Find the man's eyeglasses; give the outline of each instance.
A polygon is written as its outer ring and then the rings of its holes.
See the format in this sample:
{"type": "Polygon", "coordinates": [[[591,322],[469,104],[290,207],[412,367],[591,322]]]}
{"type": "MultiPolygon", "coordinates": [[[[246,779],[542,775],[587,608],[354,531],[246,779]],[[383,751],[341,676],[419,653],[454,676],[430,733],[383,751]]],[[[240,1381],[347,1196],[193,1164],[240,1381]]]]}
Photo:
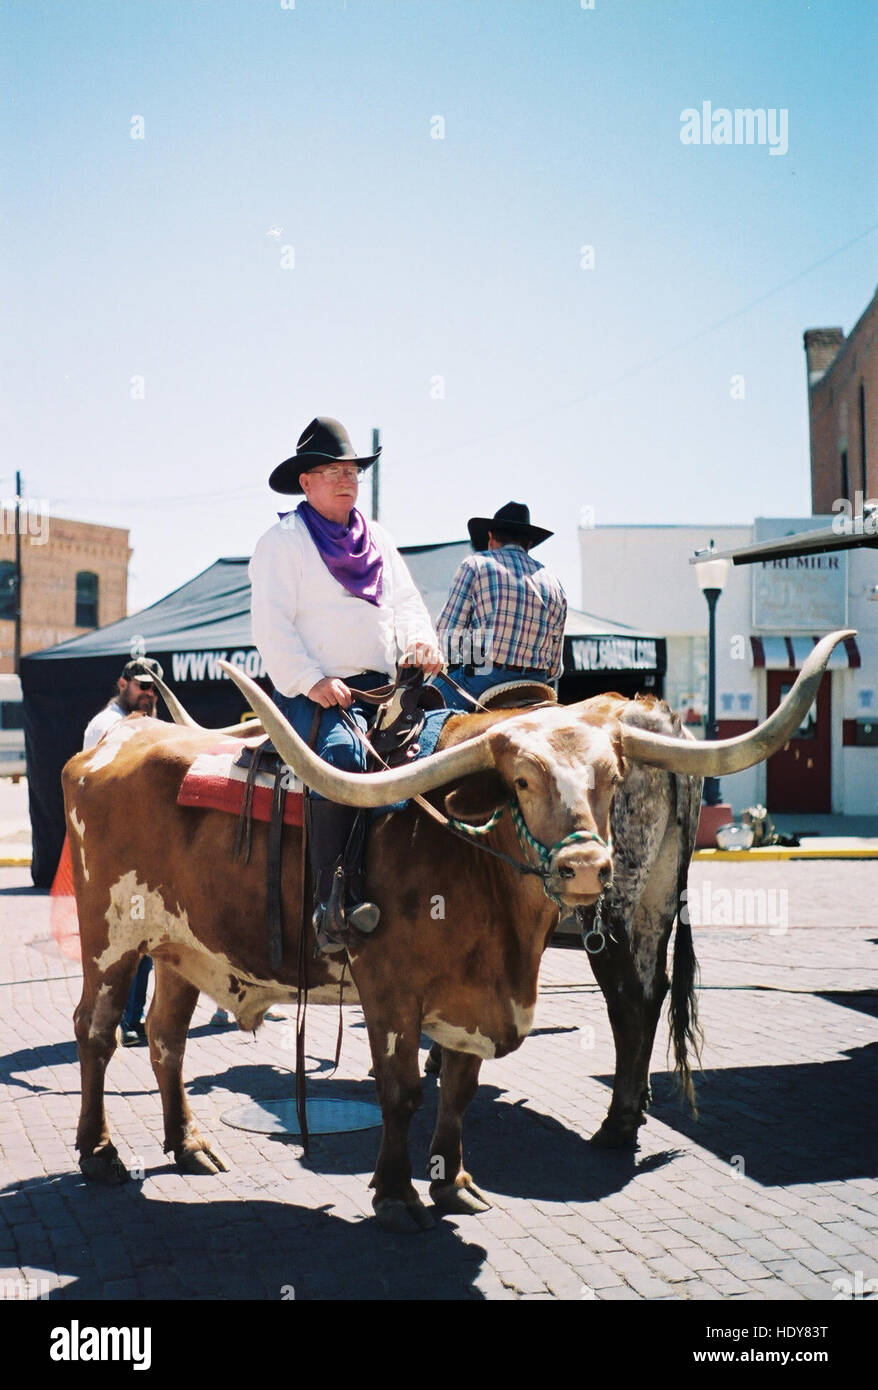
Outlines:
{"type": "Polygon", "coordinates": [[[319,475],[334,481],[342,479],[354,479],[359,480],[365,470],[355,464],[338,464],[309,470],[309,476],[319,475]]]}
{"type": "Polygon", "coordinates": [[[135,677],[131,679],[143,690],[149,692],[154,692],[156,688],[152,680],[142,680],[139,678],[135,677]]]}

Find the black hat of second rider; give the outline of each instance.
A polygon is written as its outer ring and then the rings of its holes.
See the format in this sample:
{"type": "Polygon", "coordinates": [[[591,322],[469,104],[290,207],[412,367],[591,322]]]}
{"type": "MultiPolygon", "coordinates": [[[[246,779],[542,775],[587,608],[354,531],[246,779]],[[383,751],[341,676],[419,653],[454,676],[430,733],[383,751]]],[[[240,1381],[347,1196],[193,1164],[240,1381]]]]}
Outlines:
{"type": "Polygon", "coordinates": [[[369,456],[358,457],[355,453],[347,430],[340,422],[330,417],[315,417],[301,434],[297,443],[295,455],[285,460],[272,471],[268,485],[277,492],[288,495],[301,494],[300,474],[333,462],[344,462],[355,463],[361,468],[370,467],[380,455],[381,449],[369,456]]]}
{"type": "Polygon", "coordinates": [[[467,524],[473,546],[476,551],[488,550],[489,532],[499,532],[505,535],[517,537],[531,549],[551,537],[553,532],[531,524],[529,508],[524,504],[511,501],[496,511],[493,518],[477,517],[471,518],[467,524]]]}

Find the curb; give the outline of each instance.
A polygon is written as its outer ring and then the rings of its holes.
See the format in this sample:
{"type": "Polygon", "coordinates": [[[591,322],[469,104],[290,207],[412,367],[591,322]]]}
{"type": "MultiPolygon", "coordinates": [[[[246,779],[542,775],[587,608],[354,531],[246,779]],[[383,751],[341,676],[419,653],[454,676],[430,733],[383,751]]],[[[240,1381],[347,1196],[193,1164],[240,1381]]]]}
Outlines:
{"type": "Polygon", "coordinates": [[[697,849],[693,855],[693,860],[719,862],[755,861],[768,862],[787,860],[878,859],[878,847],[824,849],[801,846],[797,848],[772,847],[743,850],[697,849]]]}

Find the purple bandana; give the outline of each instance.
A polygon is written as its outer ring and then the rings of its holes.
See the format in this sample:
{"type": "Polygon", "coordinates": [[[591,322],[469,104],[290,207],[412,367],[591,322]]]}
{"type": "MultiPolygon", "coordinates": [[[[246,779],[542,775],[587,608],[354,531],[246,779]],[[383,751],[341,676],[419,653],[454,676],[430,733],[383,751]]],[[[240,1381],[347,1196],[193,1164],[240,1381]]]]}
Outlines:
{"type": "Polygon", "coordinates": [[[351,510],[348,527],[328,520],[306,501],[302,501],[296,511],[306,526],[324,562],[332,575],[351,594],[376,606],[380,604],[382,588],[383,558],[361,513],[355,507],[351,510]]]}

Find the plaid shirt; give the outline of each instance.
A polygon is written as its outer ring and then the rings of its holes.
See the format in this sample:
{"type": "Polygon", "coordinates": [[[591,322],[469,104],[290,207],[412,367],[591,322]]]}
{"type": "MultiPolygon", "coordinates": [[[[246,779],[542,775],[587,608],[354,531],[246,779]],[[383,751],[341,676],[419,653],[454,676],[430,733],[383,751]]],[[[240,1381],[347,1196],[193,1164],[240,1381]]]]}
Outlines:
{"type": "Polygon", "coordinates": [[[437,622],[437,633],[449,666],[493,663],[543,671],[553,680],[562,672],[562,650],[567,601],[559,581],[524,549],[514,544],[469,556],[458,566],[447,601],[437,622]]]}

